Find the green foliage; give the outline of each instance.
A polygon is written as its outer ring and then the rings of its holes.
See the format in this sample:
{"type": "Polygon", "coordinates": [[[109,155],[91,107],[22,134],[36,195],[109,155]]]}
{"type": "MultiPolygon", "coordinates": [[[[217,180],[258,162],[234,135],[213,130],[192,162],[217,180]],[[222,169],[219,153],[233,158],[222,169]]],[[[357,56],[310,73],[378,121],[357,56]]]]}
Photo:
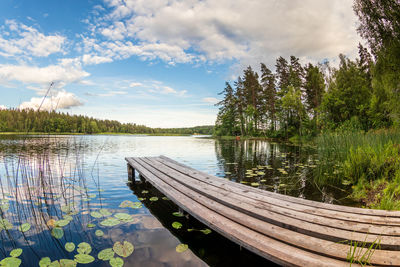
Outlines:
{"type": "Polygon", "coordinates": [[[178,134],[182,135],[201,134],[212,134],[214,126],[200,126],[188,128],[171,128],[167,129],[159,128],[150,128],[145,126],[130,123],[124,124],[114,120],[100,120],[85,116],[77,115],[72,115],[51,111],[35,111],[31,109],[27,110],[11,109],[0,110],[0,132],[20,132],[25,133],[29,132],[52,133],[70,133],[85,134],[108,133],[143,134],[178,134]]]}

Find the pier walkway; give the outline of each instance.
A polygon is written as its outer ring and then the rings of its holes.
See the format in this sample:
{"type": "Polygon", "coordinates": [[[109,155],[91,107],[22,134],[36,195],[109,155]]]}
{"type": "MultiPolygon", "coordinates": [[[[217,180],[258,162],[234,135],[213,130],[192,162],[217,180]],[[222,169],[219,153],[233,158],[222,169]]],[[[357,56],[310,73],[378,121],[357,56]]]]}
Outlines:
{"type": "Polygon", "coordinates": [[[312,201],[266,191],[216,177],[194,169],[163,156],[158,157],[127,157],[129,175],[133,178],[136,170],[142,177],[170,199],[183,210],[215,231],[243,247],[267,259],[279,264],[289,266],[349,266],[351,259],[379,266],[400,266],[400,212],[357,208],[330,204],[312,201]]]}

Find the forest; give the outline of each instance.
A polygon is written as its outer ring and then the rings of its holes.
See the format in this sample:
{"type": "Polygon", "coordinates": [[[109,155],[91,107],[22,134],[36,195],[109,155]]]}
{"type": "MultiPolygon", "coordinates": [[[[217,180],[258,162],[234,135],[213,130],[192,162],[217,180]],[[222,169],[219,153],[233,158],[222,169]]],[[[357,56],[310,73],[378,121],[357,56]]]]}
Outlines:
{"type": "Polygon", "coordinates": [[[399,4],[394,1],[377,1],[355,0],[354,5],[354,10],[358,17],[360,23],[358,31],[369,46],[358,45],[358,58],[352,60],[341,53],[338,58],[339,63],[335,68],[327,61],[316,64],[309,63],[301,64],[299,58],[292,56],[288,59],[281,57],[276,59],[275,72],[261,62],[259,73],[250,66],[246,68],[233,84],[227,82],[222,92],[223,100],[218,103],[219,111],[216,123],[215,136],[260,136],[286,138],[295,137],[313,137],[322,132],[344,130],[360,130],[367,131],[373,129],[399,127],[400,119],[400,18],[399,4]]]}
{"type": "Polygon", "coordinates": [[[30,109],[4,109],[0,111],[0,132],[36,133],[66,133],[87,134],[110,133],[137,134],[172,135],[210,134],[213,132],[213,126],[201,126],[186,128],[151,128],[143,125],[139,125],[132,123],[123,123],[113,120],[102,120],[80,115],[71,115],[64,113],[53,111],[37,111],[30,109]]]}

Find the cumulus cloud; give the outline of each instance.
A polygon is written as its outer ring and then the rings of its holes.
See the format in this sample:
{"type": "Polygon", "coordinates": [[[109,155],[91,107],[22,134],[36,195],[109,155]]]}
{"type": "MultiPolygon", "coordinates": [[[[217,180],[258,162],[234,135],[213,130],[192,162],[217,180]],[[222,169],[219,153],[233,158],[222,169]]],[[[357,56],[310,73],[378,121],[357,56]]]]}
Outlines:
{"type": "Polygon", "coordinates": [[[206,103],[213,104],[213,105],[219,102],[221,100],[216,99],[218,98],[210,97],[205,97],[207,98],[203,98],[202,101],[206,103]]]}
{"type": "Polygon", "coordinates": [[[352,9],[352,2],[347,0],[328,1],[324,0],[283,0],[279,1],[239,0],[235,1],[225,0],[216,1],[208,0],[195,0],[191,1],[167,0],[146,1],[140,0],[104,0],[105,4],[112,9],[97,26],[103,37],[110,39],[92,48],[124,58],[136,55],[145,60],[160,59],[169,63],[181,63],[211,61],[238,60],[245,64],[263,61],[270,65],[280,55],[284,56],[295,55],[303,59],[312,60],[319,60],[336,57],[340,53],[351,54],[355,52],[357,44],[360,40],[355,30],[357,21],[352,9]]]}
{"type": "Polygon", "coordinates": [[[6,20],[5,24],[0,29],[0,55],[6,57],[24,56],[29,57],[46,57],[53,53],[64,52],[63,47],[66,41],[65,37],[58,34],[46,35],[40,32],[35,28],[19,23],[14,20],[6,20]]]}
{"type": "Polygon", "coordinates": [[[82,62],[86,65],[96,65],[98,64],[112,62],[113,60],[109,57],[108,57],[93,55],[86,54],[82,56],[82,62]]]}
{"type": "Polygon", "coordinates": [[[44,67],[40,67],[24,65],[16,65],[0,64],[0,83],[10,81],[18,81],[23,83],[32,84],[49,84],[52,82],[64,84],[69,83],[77,82],[86,77],[90,74],[82,70],[79,64],[75,64],[71,62],[65,62],[65,61],[57,65],[51,65],[44,67]]]}
{"type": "Polygon", "coordinates": [[[7,107],[3,105],[0,105],[0,110],[4,110],[8,108],[7,107]]]}
{"type": "MultiPolygon", "coordinates": [[[[47,110],[47,111],[59,109],[68,109],[72,107],[79,106],[83,105],[81,101],[79,100],[77,96],[69,92],[63,91],[59,91],[55,94],[45,99],[41,107],[41,110],[47,110]]],[[[18,107],[21,109],[32,109],[37,110],[40,106],[44,98],[37,97],[33,97],[30,101],[24,102],[18,107]]]]}

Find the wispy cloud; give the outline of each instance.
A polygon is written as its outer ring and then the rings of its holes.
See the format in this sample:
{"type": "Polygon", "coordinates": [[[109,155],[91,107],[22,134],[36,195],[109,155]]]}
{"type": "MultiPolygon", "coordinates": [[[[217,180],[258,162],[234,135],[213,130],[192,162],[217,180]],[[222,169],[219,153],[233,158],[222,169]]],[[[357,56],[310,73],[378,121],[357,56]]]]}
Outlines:
{"type": "Polygon", "coordinates": [[[32,57],[46,57],[53,53],[64,52],[63,46],[66,41],[66,37],[58,34],[46,35],[40,32],[36,29],[13,20],[6,20],[5,24],[0,27],[0,55],[4,57],[11,57],[24,56],[29,58],[32,57]]]}
{"type": "Polygon", "coordinates": [[[205,97],[207,98],[203,98],[202,101],[206,103],[212,104],[213,105],[219,102],[221,100],[216,99],[218,98],[210,97],[205,97]]]}

